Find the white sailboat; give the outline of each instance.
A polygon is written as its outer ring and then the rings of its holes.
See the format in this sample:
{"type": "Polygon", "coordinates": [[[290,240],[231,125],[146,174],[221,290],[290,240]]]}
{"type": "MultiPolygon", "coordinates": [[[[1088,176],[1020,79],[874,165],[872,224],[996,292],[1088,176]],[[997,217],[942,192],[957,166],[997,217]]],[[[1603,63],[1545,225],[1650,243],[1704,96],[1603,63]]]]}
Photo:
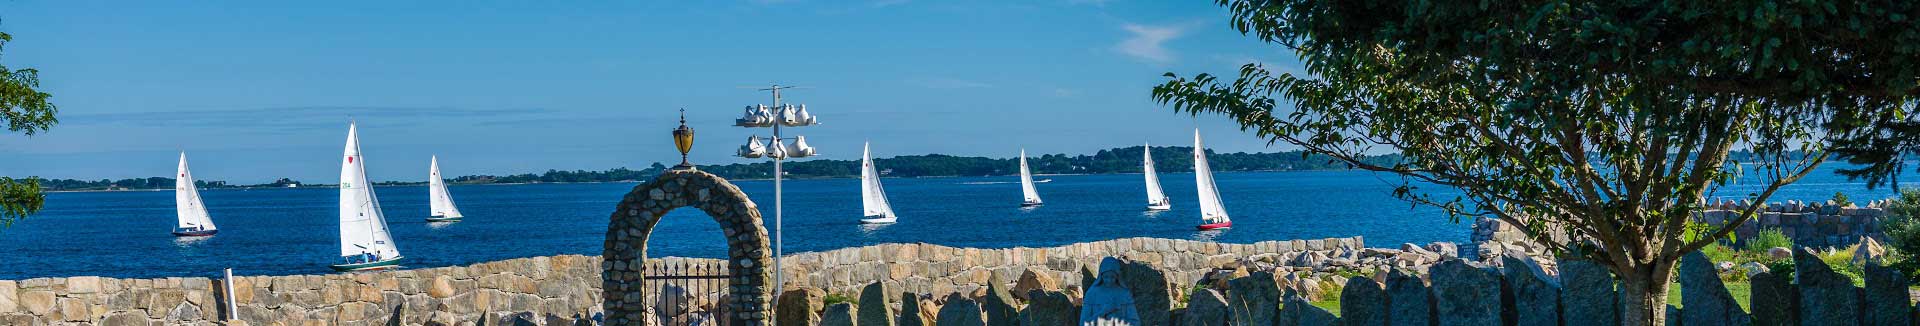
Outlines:
{"type": "Polygon", "coordinates": [[[863,201],[864,217],[860,222],[868,224],[896,223],[896,216],[887,198],[879,178],[879,174],[871,158],[869,148],[870,144],[863,145],[863,156],[861,176],[861,193],[863,201]]]}
{"type": "Polygon", "coordinates": [[[1034,182],[1026,160],[1024,149],[1020,151],[1019,161],[1020,177],[1023,195],[1023,200],[1022,207],[1033,207],[1042,205],[1043,203],[1034,186],[1034,182]]]}
{"type": "Polygon", "coordinates": [[[1147,200],[1146,209],[1150,211],[1166,210],[1170,209],[1170,200],[1162,190],[1161,184],[1156,172],[1155,163],[1151,155],[1151,149],[1150,144],[1143,145],[1143,171],[1147,194],[1147,200]]]}
{"type": "Polygon", "coordinates": [[[430,169],[429,190],[431,215],[426,220],[430,222],[452,222],[459,221],[464,217],[452,200],[450,194],[442,177],[437,162],[437,155],[431,159],[430,169]]]}
{"type": "Polygon", "coordinates": [[[370,183],[366,180],[364,164],[357,134],[357,127],[351,123],[344,151],[344,159],[341,172],[339,212],[340,232],[340,258],[345,262],[329,266],[338,271],[350,271],[395,268],[403,257],[398,251],[390,234],[379,203],[370,183]]]}
{"type": "Polygon", "coordinates": [[[185,153],[182,151],[178,165],[176,183],[176,200],[177,222],[176,228],[172,231],[173,235],[183,237],[194,237],[211,236],[218,232],[203,202],[189,168],[185,153]]]}
{"type": "Polygon", "coordinates": [[[1196,227],[1200,230],[1226,229],[1231,227],[1232,223],[1224,208],[1208,164],[1206,160],[1205,150],[1200,137],[1200,133],[1197,128],[1195,132],[1194,155],[1194,168],[1201,212],[1201,224],[1196,227]]]}

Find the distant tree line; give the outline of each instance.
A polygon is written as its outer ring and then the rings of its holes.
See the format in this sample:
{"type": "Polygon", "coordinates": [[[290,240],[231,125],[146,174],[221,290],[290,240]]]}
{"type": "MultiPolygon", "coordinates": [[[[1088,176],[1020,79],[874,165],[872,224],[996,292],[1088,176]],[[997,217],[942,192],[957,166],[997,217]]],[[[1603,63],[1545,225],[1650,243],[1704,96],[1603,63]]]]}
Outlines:
{"type": "MultiPolygon", "coordinates": [[[[938,154],[928,154],[876,159],[876,167],[887,177],[993,176],[1017,174],[1017,158],[964,157],[938,154]]],[[[1092,174],[1137,173],[1141,172],[1142,146],[1100,150],[1092,155],[1049,154],[1029,157],[1028,162],[1034,174],[1092,174]]],[[[500,176],[484,175],[458,176],[448,181],[454,184],[564,183],[637,181],[650,179],[669,168],[657,162],[644,169],[636,170],[623,167],[603,171],[561,170],[500,176]]],[[[1296,151],[1269,153],[1215,153],[1209,150],[1208,159],[1213,171],[1279,171],[1348,169],[1348,165],[1317,155],[1309,155],[1296,151]]],[[[162,177],[90,181],[66,179],[43,180],[41,186],[54,191],[141,189],[167,189],[173,187],[174,179],[162,177]]],[[[859,160],[820,160],[784,161],[783,168],[791,178],[827,178],[858,177],[859,160]]],[[[763,179],[772,177],[771,162],[698,166],[700,170],[731,179],[763,179]]],[[[1192,170],[1191,146],[1153,147],[1157,171],[1172,173],[1192,170]]],[[[196,180],[196,185],[203,189],[265,187],[283,187],[297,182],[283,178],[273,183],[253,185],[230,185],[223,181],[196,180]]],[[[1399,155],[1390,154],[1366,157],[1375,163],[1386,164],[1399,160],[1399,155]]],[[[426,184],[418,181],[380,181],[375,186],[400,186],[426,184]]]]}
{"type": "MultiPolygon", "coordinates": [[[[887,177],[991,176],[1018,174],[1017,158],[964,157],[936,154],[876,158],[875,166],[887,177]]],[[[1034,174],[1101,174],[1141,172],[1142,146],[1099,150],[1092,155],[1078,155],[1048,154],[1028,157],[1028,164],[1034,174]]],[[[1279,171],[1348,169],[1347,165],[1316,155],[1305,155],[1297,151],[1270,153],[1218,153],[1208,150],[1208,160],[1213,171],[1279,171]]],[[[859,173],[859,160],[809,160],[783,163],[783,168],[790,177],[807,178],[857,177],[859,173]]],[[[1156,170],[1163,172],[1192,171],[1192,146],[1153,147],[1156,170]]],[[[702,170],[729,178],[772,178],[771,162],[712,166],[699,166],[702,170]]],[[[1398,160],[1398,155],[1380,155],[1367,158],[1384,164],[1398,160]]]]}
{"type": "MultiPolygon", "coordinates": [[[[176,182],[174,178],[160,177],[151,177],[147,178],[135,178],[115,180],[105,179],[96,180],[58,179],[40,179],[40,184],[43,189],[51,191],[119,190],[158,189],[172,189],[176,182]]],[[[195,180],[196,187],[202,189],[243,188],[284,187],[289,184],[301,184],[288,178],[282,178],[271,183],[248,185],[232,185],[224,181],[195,180]]]]}

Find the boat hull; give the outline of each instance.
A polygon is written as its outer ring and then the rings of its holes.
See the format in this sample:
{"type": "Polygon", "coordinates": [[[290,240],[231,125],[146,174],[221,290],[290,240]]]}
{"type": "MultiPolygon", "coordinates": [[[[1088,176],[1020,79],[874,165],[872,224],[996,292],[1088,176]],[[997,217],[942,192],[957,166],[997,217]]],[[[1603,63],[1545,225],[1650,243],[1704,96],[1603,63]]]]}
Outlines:
{"type": "Polygon", "coordinates": [[[861,223],[866,224],[888,224],[895,223],[898,217],[878,217],[870,216],[860,220],[861,223]]]}
{"type": "Polygon", "coordinates": [[[375,262],[352,264],[338,264],[329,266],[332,270],[343,272],[388,269],[399,268],[399,263],[405,257],[396,257],[389,259],[375,262]]]}
{"type": "Polygon", "coordinates": [[[1152,211],[1157,211],[1170,210],[1171,207],[1170,204],[1160,204],[1156,205],[1147,205],[1145,210],[1152,211]]]}
{"type": "Polygon", "coordinates": [[[436,216],[425,218],[426,221],[431,222],[456,222],[461,221],[464,217],[452,217],[436,216]]]}
{"type": "Polygon", "coordinates": [[[1043,205],[1043,203],[1041,202],[1023,202],[1020,207],[1037,207],[1043,205]]]}
{"type": "Polygon", "coordinates": [[[178,231],[172,232],[173,235],[179,237],[202,237],[211,236],[217,234],[218,230],[216,229],[214,230],[207,230],[185,231],[178,231]]]}
{"type": "Polygon", "coordinates": [[[1209,230],[1228,229],[1232,227],[1232,222],[1220,222],[1222,223],[1203,224],[1196,227],[1199,230],[1209,230]]]}

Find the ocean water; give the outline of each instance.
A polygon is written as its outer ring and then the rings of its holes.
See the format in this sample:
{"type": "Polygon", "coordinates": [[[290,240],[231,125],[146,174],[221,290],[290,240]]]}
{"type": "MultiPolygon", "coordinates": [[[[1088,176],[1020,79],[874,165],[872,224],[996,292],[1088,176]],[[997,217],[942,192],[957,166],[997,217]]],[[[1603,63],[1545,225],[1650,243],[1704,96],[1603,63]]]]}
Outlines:
{"type": "MultiPolygon", "coordinates": [[[[1359,171],[1316,171],[1308,172],[1217,172],[1215,180],[1236,227],[1222,231],[1193,231],[1199,219],[1192,173],[1163,173],[1161,177],[1174,209],[1155,213],[1144,213],[1144,186],[1139,174],[1040,176],[1037,188],[1047,205],[1022,210],[1017,177],[888,178],[883,180],[900,223],[879,226],[858,224],[861,212],[857,179],[785,180],[784,241],[787,254],[875,244],[920,242],[963,247],[1043,247],[1127,237],[1157,237],[1240,243],[1272,240],[1364,236],[1368,246],[1389,247],[1405,242],[1468,241],[1471,221],[1453,223],[1436,209],[1414,206],[1389,196],[1399,178],[1359,171]]],[[[209,238],[179,239],[168,234],[175,220],[172,191],[78,192],[49,194],[45,210],[0,232],[0,279],[93,275],[117,277],[213,276],[230,267],[240,276],[328,273],[326,265],[338,262],[337,189],[327,188],[295,189],[206,190],[201,193],[221,233],[209,238]]],[[[562,254],[600,255],[607,222],[617,203],[636,183],[456,185],[449,188],[467,218],[456,224],[428,224],[425,186],[375,188],[407,268],[459,265],[512,258],[562,254]]],[[[653,231],[649,256],[721,257],[727,249],[717,224],[696,209],[672,211],[653,231]]],[[[1860,201],[1890,196],[1888,188],[1873,190],[1827,173],[1818,173],[1776,195],[1777,199],[1826,200],[1839,190],[1860,201]]],[[[771,180],[736,181],[760,206],[772,231],[774,198],[771,180]]],[[[1741,195],[1754,187],[1737,185],[1720,189],[1719,195],[1741,195]]]]}

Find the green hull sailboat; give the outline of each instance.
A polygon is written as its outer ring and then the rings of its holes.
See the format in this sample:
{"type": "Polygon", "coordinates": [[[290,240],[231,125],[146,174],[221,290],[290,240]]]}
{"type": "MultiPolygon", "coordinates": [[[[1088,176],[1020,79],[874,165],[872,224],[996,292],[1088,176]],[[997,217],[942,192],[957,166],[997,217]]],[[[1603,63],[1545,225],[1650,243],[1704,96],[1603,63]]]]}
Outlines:
{"type": "Polygon", "coordinates": [[[364,263],[353,263],[332,265],[328,266],[335,271],[343,272],[373,270],[390,269],[398,268],[400,262],[405,257],[392,257],[394,258],[384,260],[364,263]]]}
{"type": "Polygon", "coordinates": [[[337,271],[351,271],[396,268],[403,257],[397,249],[388,229],[378,200],[366,178],[363,158],[360,149],[356,126],[350,124],[341,173],[339,222],[340,238],[340,249],[339,256],[343,263],[328,266],[337,271]]]}

